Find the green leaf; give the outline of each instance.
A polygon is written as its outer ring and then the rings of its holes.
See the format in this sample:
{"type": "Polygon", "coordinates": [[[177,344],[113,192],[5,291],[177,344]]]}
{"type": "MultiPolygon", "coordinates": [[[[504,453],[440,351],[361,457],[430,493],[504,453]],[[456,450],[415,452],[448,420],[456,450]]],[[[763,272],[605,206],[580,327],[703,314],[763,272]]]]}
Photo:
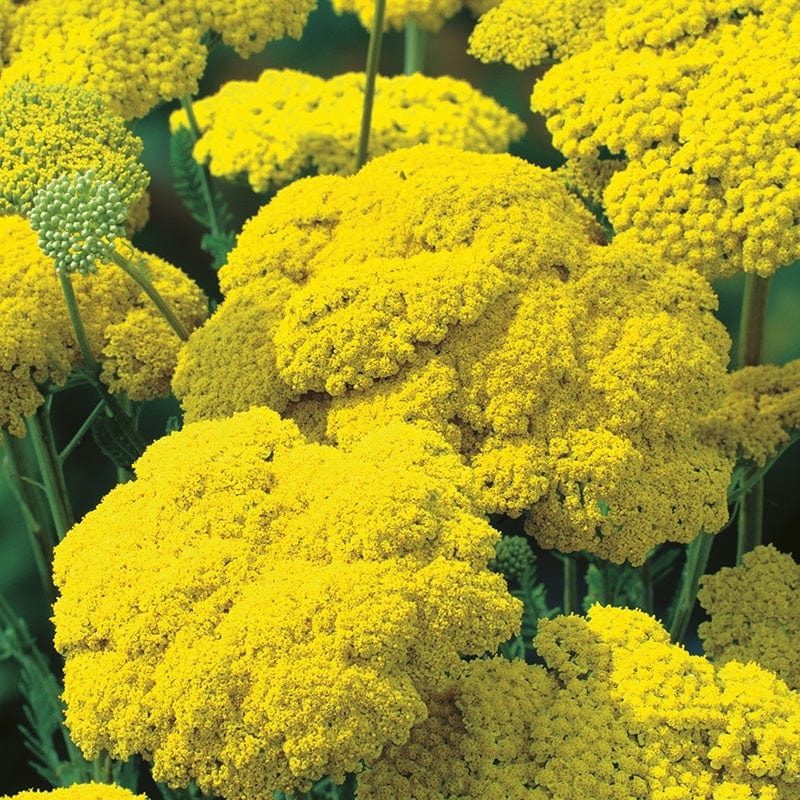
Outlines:
{"type": "Polygon", "coordinates": [[[116,467],[130,471],[133,463],[142,453],[132,441],[124,429],[112,417],[100,416],[92,423],[91,429],[94,440],[100,450],[116,467]]]}
{"type": "Polygon", "coordinates": [[[202,168],[194,158],[193,153],[195,141],[191,132],[186,127],[180,127],[171,135],[169,158],[174,177],[174,185],[178,194],[195,220],[207,228],[211,229],[211,223],[204,197],[202,168]]]}

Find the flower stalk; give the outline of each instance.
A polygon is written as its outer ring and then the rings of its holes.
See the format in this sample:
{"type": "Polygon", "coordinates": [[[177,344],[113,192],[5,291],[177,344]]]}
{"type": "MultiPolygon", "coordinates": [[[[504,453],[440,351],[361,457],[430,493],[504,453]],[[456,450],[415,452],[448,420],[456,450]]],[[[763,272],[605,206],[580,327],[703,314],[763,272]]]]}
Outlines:
{"type": "Polygon", "coordinates": [[[55,443],[47,411],[47,406],[43,406],[33,415],[26,418],[27,429],[41,475],[48,503],[59,540],[63,539],[67,532],[75,523],[61,462],[55,443]]]}
{"type": "Polygon", "coordinates": [[[411,75],[417,72],[424,72],[426,51],[426,44],[427,36],[426,31],[422,30],[410,17],[405,24],[404,59],[404,74],[411,75]]]}
{"type": "Polygon", "coordinates": [[[125,272],[144,292],[153,303],[179,338],[185,342],[189,337],[188,331],[167,302],[155,288],[150,280],[136,267],[132,261],[115,250],[111,255],[111,260],[125,272]]]}
{"type": "Polygon", "coordinates": [[[368,52],[365,78],[364,99],[360,133],[357,153],[356,170],[360,169],[367,162],[372,112],[384,25],[386,0],[376,0],[373,24],[371,31],[368,52]]]}
{"type": "Polygon", "coordinates": [[[686,633],[695,604],[700,579],[705,573],[714,537],[702,531],[686,548],[686,560],[680,583],[680,588],[675,600],[669,627],[670,636],[673,643],[678,643],[682,641],[686,633]]]}
{"type": "Polygon", "coordinates": [[[54,534],[53,525],[40,490],[45,489],[42,485],[32,479],[35,469],[30,453],[27,440],[8,435],[4,437],[2,448],[4,456],[3,463],[4,474],[22,515],[31,546],[37,571],[47,599],[51,604],[55,597],[50,568],[53,548],[58,541],[54,534]]]}
{"type": "MultiPolygon", "coordinates": [[[[762,358],[770,280],[753,274],[747,274],[746,279],[741,318],[739,351],[738,356],[739,368],[760,365],[762,358]]],[[[743,555],[761,544],[763,539],[764,487],[763,480],[759,480],[742,498],[737,519],[737,564],[741,564],[743,555]]]]}

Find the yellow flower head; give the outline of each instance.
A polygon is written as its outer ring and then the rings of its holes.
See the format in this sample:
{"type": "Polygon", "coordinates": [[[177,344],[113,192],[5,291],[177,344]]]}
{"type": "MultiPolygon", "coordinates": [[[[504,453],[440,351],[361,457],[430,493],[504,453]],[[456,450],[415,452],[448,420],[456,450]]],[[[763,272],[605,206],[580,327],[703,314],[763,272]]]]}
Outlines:
{"type": "Polygon", "coordinates": [[[478,154],[420,145],[373,160],[354,177],[310,177],[284,189],[247,224],[219,277],[227,299],[184,349],[173,386],[191,419],[222,416],[263,402],[290,416],[295,408],[330,440],[346,444],[379,423],[400,419],[432,425],[467,457],[479,482],[485,510],[517,515],[531,508],[528,527],[544,544],[565,550],[586,549],[616,560],[641,561],[650,546],[669,539],[688,541],[701,529],[716,531],[727,521],[726,492],[732,466],[716,445],[699,440],[698,422],[722,400],[729,340],[712,313],[717,299],[704,279],[690,270],[661,263],[642,247],[621,243],[603,247],[595,222],[552,173],[508,156],[478,154]]]}
{"type": "Polygon", "coordinates": [[[134,3],[122,0],[33,0],[17,7],[10,21],[4,56],[8,64],[2,78],[3,83],[22,79],[87,87],[98,93],[110,107],[125,118],[142,117],[163,100],[172,100],[187,94],[195,94],[206,64],[207,48],[201,40],[206,31],[216,31],[244,57],[259,51],[267,41],[289,34],[298,38],[310,11],[316,6],[315,0],[272,0],[266,4],[259,0],[202,2],[198,0],[144,0],[134,3]]]}
{"type": "Polygon", "coordinates": [[[539,0],[502,0],[499,5],[491,9],[480,19],[470,37],[469,52],[484,62],[502,61],[510,64],[520,70],[553,59],[560,61],[587,48],[603,34],[605,13],[609,0],[557,0],[550,2],[539,0]]]}
{"type": "MultiPolygon", "coordinates": [[[[317,0],[271,0],[267,3],[262,0],[195,0],[191,5],[197,10],[203,29],[219,33],[225,43],[234,48],[238,54],[244,58],[261,51],[267,42],[281,39],[285,36],[300,39],[309,14],[317,7],[317,0]]],[[[184,6],[187,0],[173,0],[184,6]]]]}
{"type": "MultiPolygon", "coordinates": [[[[23,417],[32,415],[43,402],[42,389],[49,384],[62,385],[72,370],[83,366],[52,260],[41,252],[34,232],[22,216],[0,216],[0,384],[0,428],[20,437],[25,433],[23,417]]],[[[167,395],[180,341],[149,300],[119,268],[102,267],[93,276],[74,275],[72,279],[92,353],[102,366],[101,379],[114,391],[123,391],[134,401],[167,395]]],[[[152,255],[135,254],[145,258],[154,286],[169,301],[186,326],[193,329],[205,319],[207,306],[201,291],[183,272],[152,255]]]]}
{"type": "MultiPolygon", "coordinates": [[[[384,29],[393,28],[399,31],[403,30],[407,21],[412,21],[422,29],[432,32],[438,32],[446,20],[456,14],[463,8],[468,8],[474,15],[482,14],[497,4],[498,0],[386,0],[384,29]]],[[[333,9],[338,13],[355,12],[366,29],[372,28],[374,18],[375,0],[332,0],[333,9]]]]}
{"type": "MultiPolygon", "coordinates": [[[[230,179],[245,173],[254,191],[263,192],[273,186],[287,183],[305,172],[346,175],[355,171],[359,134],[357,123],[363,102],[364,73],[349,73],[326,80],[292,70],[265,70],[257,81],[230,81],[216,95],[196,101],[194,109],[202,134],[194,149],[195,159],[208,164],[212,174],[230,179]]],[[[465,82],[447,77],[429,78],[418,73],[410,76],[378,77],[370,138],[370,155],[377,156],[422,142],[445,145],[480,152],[502,152],[525,131],[519,119],[465,82]]],[[[188,125],[184,111],[176,111],[171,118],[172,129],[188,125]]]]}
{"type": "Polygon", "coordinates": [[[138,159],[143,146],[142,141],[127,130],[121,117],[109,111],[97,94],[78,88],[18,83],[5,90],[0,97],[0,213],[28,213],[36,194],[55,178],[91,169],[98,180],[112,183],[124,204],[130,208],[141,199],[150,180],[138,159]]]}
{"type": "Polygon", "coordinates": [[[117,487],[67,535],[55,554],[54,579],[61,593],[55,607],[56,646],[65,657],[66,720],[75,741],[90,756],[103,749],[122,759],[137,751],[153,762],[154,778],[179,786],[195,779],[204,792],[233,800],[267,796],[274,789],[293,792],[328,774],[337,781],[377,758],[388,742],[401,743],[428,713],[422,695],[439,690],[464,655],[483,655],[519,628],[520,604],[507,593],[503,578],[486,569],[498,535],[479,514],[468,471],[439,435],[400,423],[378,428],[348,451],[307,443],[293,423],[262,407],[219,421],[194,423],[152,445],[135,465],[137,480],[117,487]]]}
{"type": "Polygon", "coordinates": [[[88,783],[84,784],[74,784],[68,787],[52,789],[48,791],[32,790],[22,791],[12,796],[3,796],[0,800],[147,800],[146,796],[142,794],[136,795],[122,787],[112,784],[88,783]]]}
{"type": "Polygon", "coordinates": [[[720,443],[734,459],[750,461],[761,467],[781,449],[800,428],[800,358],[783,366],[763,365],[748,367],[733,372],[728,379],[728,391],[722,404],[710,414],[704,424],[709,436],[720,443]]]}
{"type": "Polygon", "coordinates": [[[610,155],[622,160],[602,188],[604,209],[616,232],[653,248],[671,262],[686,264],[713,278],[745,270],[765,277],[800,257],[800,155],[796,147],[800,132],[800,58],[793,44],[800,36],[800,2],[755,0],[745,5],[729,0],[700,4],[662,0],[652,3],[628,0],[609,5],[605,17],[605,36],[550,70],[534,89],[531,107],[547,116],[555,145],[570,159],[601,161],[610,155]]]}
{"type": "Polygon", "coordinates": [[[800,759],[800,697],[773,674],[754,664],[730,663],[721,668],[670,643],[668,633],[652,618],[635,610],[594,606],[586,619],[573,616],[541,621],[535,644],[546,666],[499,660],[473,661],[453,678],[447,690],[428,699],[429,717],[413,729],[408,742],[386,748],[382,757],[359,778],[359,796],[364,800],[383,800],[390,797],[486,797],[495,800],[528,797],[557,800],[598,797],[607,800],[708,800],[757,798],[771,800],[795,798],[800,759]]]}
{"type": "Polygon", "coordinates": [[[744,662],[753,661],[777,674],[793,689],[800,689],[800,667],[796,656],[800,648],[800,621],[796,612],[798,593],[800,589],[800,567],[789,554],[780,553],[771,545],[758,547],[743,556],[741,565],[731,568],[722,568],[716,574],[703,576],[698,598],[712,619],[700,624],[699,631],[706,654],[720,666],[734,660],[744,662]]]}

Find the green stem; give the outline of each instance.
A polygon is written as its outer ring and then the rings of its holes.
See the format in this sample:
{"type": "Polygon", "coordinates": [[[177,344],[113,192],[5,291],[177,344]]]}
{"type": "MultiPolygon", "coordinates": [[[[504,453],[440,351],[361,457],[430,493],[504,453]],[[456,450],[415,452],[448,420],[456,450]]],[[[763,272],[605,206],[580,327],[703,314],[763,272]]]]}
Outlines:
{"type": "Polygon", "coordinates": [[[654,610],[654,589],[653,585],[652,572],[649,559],[646,559],[639,569],[638,574],[642,585],[644,610],[649,614],[653,614],[654,610]]]}
{"type": "Polygon", "coordinates": [[[102,751],[92,762],[92,777],[96,783],[111,784],[113,776],[112,769],[112,762],[106,751],[102,751]]]}
{"type": "Polygon", "coordinates": [[[10,488],[16,499],[22,515],[31,545],[37,570],[48,601],[52,603],[55,597],[50,568],[53,548],[58,542],[54,533],[51,519],[45,506],[42,494],[35,486],[30,479],[35,467],[30,456],[27,440],[7,435],[2,444],[4,454],[3,467],[10,488]]]}
{"type": "Polygon", "coordinates": [[[738,367],[742,367],[758,365],[761,363],[763,347],[770,279],[751,274],[747,274],[746,278],[741,317],[738,367]]]}
{"type": "Polygon", "coordinates": [[[564,582],[563,605],[563,614],[568,615],[579,611],[577,569],[576,558],[566,553],[563,557],[563,578],[564,582]]]}
{"type": "MultiPolygon", "coordinates": [[[[217,211],[213,201],[208,170],[205,165],[200,165],[199,174],[203,199],[208,215],[209,231],[215,236],[221,236],[221,228],[217,211]]],[[[196,144],[202,134],[194,112],[192,99],[190,95],[185,95],[180,98],[180,102],[189,123],[189,128],[196,144]]]]}
{"type": "Polygon", "coordinates": [[[90,348],[84,325],[78,307],[76,298],[69,274],[59,269],[58,274],[71,324],[86,367],[87,371],[93,375],[99,374],[99,368],[90,348]]]}
{"type": "Polygon", "coordinates": [[[189,333],[167,302],[155,288],[145,275],[127,258],[116,251],[111,258],[113,262],[123,269],[128,276],[144,291],[181,340],[185,342],[189,337],[189,333]]]}
{"type": "Polygon", "coordinates": [[[74,524],[74,519],[63,473],[61,461],[55,445],[46,409],[41,407],[34,415],[26,418],[27,429],[41,474],[48,503],[59,541],[74,524]]]}
{"type": "MultiPolygon", "coordinates": [[[[93,356],[78,307],[76,298],[69,274],[59,271],[59,276],[69,316],[77,342],[86,366],[86,376],[90,384],[97,390],[104,402],[110,414],[117,422],[121,429],[125,431],[130,441],[140,453],[144,450],[145,444],[142,438],[120,406],[98,379],[100,368],[93,356]]],[[[120,264],[127,273],[128,260],[124,260],[125,266],[120,264]]],[[[138,283],[137,278],[132,275],[138,283]]]]}
{"type": "Polygon", "coordinates": [[[356,170],[360,169],[367,161],[372,112],[375,90],[375,85],[378,68],[384,24],[386,0],[376,0],[373,23],[369,44],[365,80],[364,101],[356,165],[356,170]]]}
{"type": "MultiPolygon", "coordinates": [[[[741,315],[739,351],[739,368],[761,364],[763,350],[770,280],[753,274],[747,274],[741,315]]],[[[742,499],[737,520],[737,563],[741,563],[742,556],[762,543],[763,539],[764,487],[763,481],[759,481],[742,499]]]]}
{"type": "Polygon", "coordinates": [[[95,407],[67,445],[61,451],[59,458],[62,466],[69,456],[80,443],[85,435],[90,429],[97,417],[105,411],[106,407],[104,402],[100,402],[95,407]]]}
{"type": "Polygon", "coordinates": [[[677,643],[683,640],[694,608],[700,579],[705,572],[714,538],[712,534],[701,532],[686,548],[686,561],[681,578],[681,583],[678,595],[676,596],[669,628],[672,642],[677,643]]]}
{"type": "Polygon", "coordinates": [[[405,75],[411,75],[417,72],[424,72],[426,44],[426,32],[419,27],[414,21],[409,18],[406,22],[405,28],[404,71],[405,75]]]}

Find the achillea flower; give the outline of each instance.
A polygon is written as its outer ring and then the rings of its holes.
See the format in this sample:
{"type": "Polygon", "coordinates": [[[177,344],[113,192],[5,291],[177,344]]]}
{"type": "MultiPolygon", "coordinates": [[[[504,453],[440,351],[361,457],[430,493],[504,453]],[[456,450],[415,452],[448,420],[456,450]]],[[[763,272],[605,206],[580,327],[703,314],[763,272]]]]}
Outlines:
{"type": "Polygon", "coordinates": [[[618,233],[652,247],[668,261],[684,263],[713,278],[745,270],[765,277],[800,257],[800,154],[795,146],[800,136],[800,61],[793,43],[800,37],[800,3],[723,1],[692,5],[668,0],[646,4],[632,1],[610,4],[605,14],[605,36],[551,69],[534,88],[531,107],[547,116],[555,145],[570,159],[602,160],[610,154],[626,159],[603,190],[604,211],[618,233]]]}
{"type": "Polygon", "coordinates": [[[771,545],[758,547],[743,556],[741,565],[731,568],[722,568],[716,573],[702,578],[698,599],[711,618],[698,627],[706,654],[720,666],[734,660],[744,662],[753,661],[774,672],[793,689],[800,689],[800,666],[796,657],[800,648],[800,621],[796,612],[798,592],[800,588],[800,566],[787,554],[781,553],[771,545]]]}
{"type": "Polygon", "coordinates": [[[142,117],[162,101],[196,93],[206,64],[207,46],[200,41],[207,30],[216,31],[244,57],[263,48],[266,42],[288,34],[299,38],[309,12],[316,6],[315,0],[283,0],[235,2],[188,0],[144,0],[134,3],[123,0],[38,0],[18,6],[9,22],[9,38],[2,55],[8,63],[1,81],[23,80],[84,86],[100,94],[110,107],[125,118],[142,117]]]}
{"type": "MultiPolygon", "coordinates": [[[[193,105],[202,134],[194,149],[195,159],[208,164],[212,174],[230,179],[245,174],[254,190],[261,193],[276,185],[284,184],[306,172],[347,175],[355,171],[359,134],[358,123],[363,102],[364,73],[349,73],[326,80],[292,70],[265,70],[257,81],[232,81],[225,84],[216,95],[199,100],[193,105]]],[[[521,120],[464,82],[447,77],[429,78],[418,73],[410,76],[378,77],[370,140],[370,155],[375,156],[423,142],[482,152],[501,152],[525,132],[521,120]]],[[[173,130],[188,123],[184,111],[176,111],[170,120],[173,130]]]]}
{"type": "Polygon", "coordinates": [[[397,422],[377,429],[347,451],[306,443],[294,424],[265,408],[254,408],[223,421],[193,423],[150,446],[135,466],[137,480],[117,487],[67,535],[55,554],[54,579],[62,594],[55,606],[56,646],[65,656],[66,720],[74,739],[90,757],[103,749],[122,759],[137,751],[153,762],[153,777],[177,786],[196,780],[204,792],[235,800],[267,796],[272,789],[300,790],[325,774],[337,781],[377,758],[388,743],[402,743],[427,713],[423,697],[439,690],[464,655],[484,655],[519,628],[520,604],[507,594],[503,579],[486,568],[498,535],[479,514],[468,471],[439,435],[397,422]]]}
{"type": "Polygon", "coordinates": [[[703,425],[709,436],[719,442],[733,458],[749,461],[760,467],[777,454],[780,449],[800,427],[800,358],[783,366],[763,365],[748,367],[733,372],[728,379],[729,387],[723,403],[711,413],[703,425]]]}
{"type": "Polygon", "coordinates": [[[609,0],[558,0],[554,2],[542,2],[538,0],[504,0],[490,10],[478,22],[470,37],[469,52],[484,62],[504,61],[521,70],[552,59],[559,61],[587,49],[603,34],[605,13],[609,0]]]}
{"type": "Polygon", "coordinates": [[[576,798],[702,800],[757,797],[766,800],[795,797],[800,760],[800,697],[773,674],[755,664],[729,663],[719,668],[669,642],[669,635],[654,619],[639,611],[594,605],[587,620],[573,616],[541,621],[535,644],[546,666],[494,660],[473,661],[454,677],[447,690],[428,700],[428,719],[414,728],[407,743],[387,747],[382,757],[359,778],[359,798],[381,800],[388,797],[540,798],[544,800],[572,800],[576,798]]]}
{"type": "Polygon", "coordinates": [[[91,169],[98,181],[112,183],[128,209],[141,200],[150,179],[138,159],[143,146],[142,141],[126,129],[123,119],[109,110],[95,93],[79,88],[18,83],[5,90],[0,97],[0,213],[28,214],[36,194],[54,179],[91,169]]]}
{"type": "Polygon", "coordinates": [[[433,425],[468,459],[480,484],[484,510],[515,515],[531,508],[528,528],[545,545],[565,550],[588,549],[607,558],[640,562],[649,548],[665,540],[689,541],[699,530],[716,531],[727,521],[726,493],[732,465],[716,444],[700,441],[697,425],[722,400],[729,340],[713,314],[717,299],[706,281],[691,270],[664,264],[638,245],[618,243],[602,247],[596,223],[553,174],[508,156],[475,154],[421,145],[373,160],[355,176],[308,178],[285,188],[246,225],[220,277],[226,301],[184,349],[173,386],[191,419],[224,416],[263,402],[290,416],[295,408],[331,441],[346,445],[377,424],[399,419],[433,425]]]}
{"type": "Polygon", "coordinates": [[[147,800],[146,796],[142,794],[136,795],[124,788],[114,784],[88,783],[84,784],[76,784],[63,788],[55,788],[48,791],[34,790],[22,791],[12,796],[3,796],[0,800],[147,800]]]}
{"type": "MultiPolygon", "coordinates": [[[[40,252],[36,234],[23,217],[0,215],[0,402],[0,427],[19,437],[25,434],[24,417],[32,415],[43,402],[42,389],[49,384],[62,385],[72,370],[83,366],[52,260],[40,252]]],[[[101,267],[95,275],[71,277],[93,355],[102,365],[101,379],[114,391],[124,391],[131,399],[138,400],[167,395],[180,341],[149,300],[120,269],[101,267]]],[[[156,288],[169,300],[184,323],[193,329],[206,318],[207,305],[201,291],[184,273],[156,257],[139,253],[146,261],[156,288]]]]}
{"type": "MultiPolygon", "coordinates": [[[[399,31],[404,29],[406,21],[412,21],[425,31],[438,32],[446,20],[456,14],[465,6],[474,14],[481,14],[496,5],[499,0],[387,0],[385,14],[385,29],[392,28],[399,31]]],[[[332,0],[333,9],[339,13],[346,12],[357,13],[360,20],[367,29],[372,28],[374,18],[375,0],[332,0]]]]}
{"type": "MultiPolygon", "coordinates": [[[[309,14],[317,7],[317,0],[271,0],[267,3],[262,0],[236,0],[235,4],[227,0],[194,0],[193,6],[200,18],[203,29],[218,32],[225,43],[234,48],[239,55],[244,58],[261,51],[267,42],[289,36],[296,39],[300,39],[309,14]]],[[[187,0],[177,0],[181,5],[185,5],[187,0]]]]}

